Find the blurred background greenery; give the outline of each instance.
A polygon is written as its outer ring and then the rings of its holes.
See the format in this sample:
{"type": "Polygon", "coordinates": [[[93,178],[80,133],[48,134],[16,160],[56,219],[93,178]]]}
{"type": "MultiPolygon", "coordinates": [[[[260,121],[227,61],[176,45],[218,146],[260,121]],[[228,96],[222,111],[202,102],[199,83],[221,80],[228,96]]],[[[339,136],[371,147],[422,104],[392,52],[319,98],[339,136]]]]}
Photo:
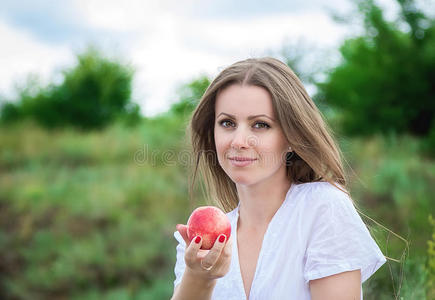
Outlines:
{"type": "MultiPolygon", "coordinates": [[[[101,51],[92,46],[78,55],[75,67],[63,71],[63,82],[43,86],[30,77],[26,85],[20,89],[18,99],[1,99],[0,120],[0,299],[170,299],[173,289],[176,240],[172,237],[177,223],[185,223],[194,207],[205,204],[199,182],[194,193],[196,201],[189,199],[187,173],[192,164],[189,160],[186,128],[190,114],[211,80],[203,75],[179,88],[179,100],[166,112],[151,118],[140,116],[138,105],[131,101],[131,84],[135,71],[121,60],[107,59],[101,51]]],[[[382,10],[371,1],[357,1],[365,32],[359,37],[346,40],[340,49],[342,59],[338,65],[322,70],[327,75],[321,80],[299,63],[300,53],[292,47],[276,52],[275,57],[286,61],[306,83],[316,85],[317,91],[313,98],[333,128],[345,156],[352,194],[383,253],[391,259],[363,285],[364,299],[435,299],[435,160],[435,22],[409,0],[399,0],[404,27],[384,19],[382,10]]]]}

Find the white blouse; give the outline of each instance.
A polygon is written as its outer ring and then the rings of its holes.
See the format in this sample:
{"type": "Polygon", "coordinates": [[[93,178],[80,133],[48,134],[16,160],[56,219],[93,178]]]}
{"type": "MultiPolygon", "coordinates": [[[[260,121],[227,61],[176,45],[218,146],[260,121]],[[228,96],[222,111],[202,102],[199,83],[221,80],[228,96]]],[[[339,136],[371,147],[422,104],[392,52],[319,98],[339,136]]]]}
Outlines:
{"type": "MultiPolygon", "coordinates": [[[[271,220],[264,235],[248,300],[275,300],[284,299],[307,300],[311,299],[308,281],[347,271],[361,269],[361,284],[379,269],[387,261],[357,212],[348,195],[326,182],[313,182],[292,185],[287,193],[284,201],[271,220]]],[[[229,272],[223,277],[218,279],[212,295],[212,300],[245,300],[246,296],[240,270],[237,243],[237,223],[239,215],[240,202],[237,208],[227,214],[231,222],[233,243],[231,264],[229,272]]],[[[186,245],[179,232],[175,231],[174,236],[179,243],[176,248],[176,256],[174,289],[181,280],[185,268],[184,253],[186,245]]]]}

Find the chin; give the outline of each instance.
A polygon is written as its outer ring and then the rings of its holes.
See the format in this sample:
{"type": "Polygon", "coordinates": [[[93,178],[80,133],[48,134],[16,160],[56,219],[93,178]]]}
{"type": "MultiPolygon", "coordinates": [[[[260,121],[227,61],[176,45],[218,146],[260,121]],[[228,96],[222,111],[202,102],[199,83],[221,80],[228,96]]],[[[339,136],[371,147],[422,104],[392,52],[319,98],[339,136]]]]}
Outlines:
{"type": "Polygon", "coordinates": [[[239,175],[233,176],[235,175],[231,176],[230,177],[235,184],[246,186],[252,185],[256,183],[258,181],[254,180],[254,178],[253,176],[239,175]]]}

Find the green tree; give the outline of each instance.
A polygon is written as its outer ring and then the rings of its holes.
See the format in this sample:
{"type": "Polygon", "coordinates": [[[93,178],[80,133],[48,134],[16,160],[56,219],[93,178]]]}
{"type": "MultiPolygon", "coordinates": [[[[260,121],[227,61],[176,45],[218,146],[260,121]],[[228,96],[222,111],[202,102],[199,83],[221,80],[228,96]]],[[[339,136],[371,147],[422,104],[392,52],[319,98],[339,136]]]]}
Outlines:
{"type": "Polygon", "coordinates": [[[77,65],[62,72],[64,78],[62,84],[51,84],[46,87],[34,88],[25,87],[21,90],[19,99],[16,103],[6,102],[3,106],[1,112],[1,118],[3,122],[7,122],[26,117],[32,118],[47,127],[54,127],[70,125],[83,129],[96,129],[104,127],[117,118],[121,118],[134,121],[139,119],[139,106],[131,101],[131,85],[134,72],[132,68],[119,62],[105,58],[95,47],[90,47],[77,57],[77,65]]]}
{"type": "Polygon", "coordinates": [[[346,40],[340,49],[342,57],[342,62],[328,73],[328,77],[324,82],[318,83],[318,94],[314,97],[317,101],[327,103],[341,112],[340,125],[344,133],[351,135],[368,135],[379,132],[384,133],[407,133],[417,136],[434,136],[435,125],[433,121],[435,112],[435,22],[418,9],[413,0],[397,0],[401,8],[400,20],[388,23],[385,19],[382,11],[372,0],[367,1],[357,1],[359,12],[364,21],[365,35],[346,40]]]}
{"type": "Polygon", "coordinates": [[[180,97],[180,100],[173,104],[170,109],[169,112],[175,115],[185,117],[191,113],[194,109],[210,84],[210,80],[206,75],[202,75],[188,84],[182,86],[178,89],[178,93],[180,97]]]}

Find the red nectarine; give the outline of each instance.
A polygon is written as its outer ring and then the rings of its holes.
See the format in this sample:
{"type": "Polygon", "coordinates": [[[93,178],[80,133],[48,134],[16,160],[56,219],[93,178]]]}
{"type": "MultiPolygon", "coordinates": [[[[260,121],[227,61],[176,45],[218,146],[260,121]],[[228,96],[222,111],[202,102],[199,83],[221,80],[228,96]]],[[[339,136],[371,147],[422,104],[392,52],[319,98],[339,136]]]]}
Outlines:
{"type": "Polygon", "coordinates": [[[220,234],[226,234],[226,240],[228,240],[231,234],[231,224],[229,219],[223,211],[217,207],[213,206],[203,206],[195,209],[190,216],[187,223],[187,234],[190,242],[195,236],[202,236],[202,242],[201,249],[208,250],[212,248],[216,240],[220,234]]]}

